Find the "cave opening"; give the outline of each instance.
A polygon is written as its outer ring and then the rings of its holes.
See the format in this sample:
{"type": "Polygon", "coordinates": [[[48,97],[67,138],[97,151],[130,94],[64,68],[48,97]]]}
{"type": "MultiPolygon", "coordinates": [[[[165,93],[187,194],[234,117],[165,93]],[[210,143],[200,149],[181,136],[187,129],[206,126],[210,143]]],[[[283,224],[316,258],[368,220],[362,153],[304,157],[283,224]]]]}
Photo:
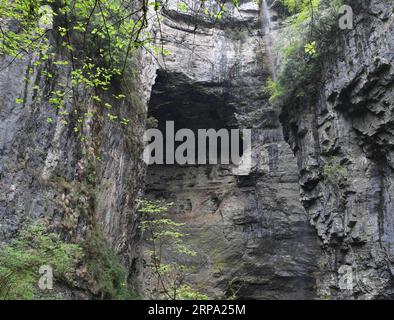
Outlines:
{"type": "MultiPolygon", "coordinates": [[[[220,164],[221,156],[230,152],[232,142],[237,143],[237,148],[236,152],[241,158],[243,151],[243,140],[241,136],[236,142],[232,135],[231,130],[237,129],[237,124],[234,107],[225,102],[227,94],[223,85],[217,86],[210,84],[193,82],[184,75],[177,73],[169,73],[162,70],[158,72],[155,84],[152,89],[151,98],[149,102],[148,116],[154,118],[157,124],[156,128],[162,133],[164,144],[166,143],[169,123],[173,122],[175,133],[182,129],[190,129],[194,134],[195,159],[194,163],[202,163],[199,160],[199,152],[200,131],[213,129],[218,134],[222,129],[226,129],[225,136],[229,136],[229,144],[219,133],[217,140],[217,149],[218,161],[220,164]]],[[[186,141],[186,136],[183,141],[174,141],[174,150],[186,141]]],[[[171,164],[174,162],[169,161],[167,153],[163,153],[164,163],[171,164]]],[[[208,158],[209,152],[209,144],[210,140],[208,138],[205,148],[205,153],[208,158]]],[[[209,159],[206,159],[206,164],[210,163],[209,159]]]]}

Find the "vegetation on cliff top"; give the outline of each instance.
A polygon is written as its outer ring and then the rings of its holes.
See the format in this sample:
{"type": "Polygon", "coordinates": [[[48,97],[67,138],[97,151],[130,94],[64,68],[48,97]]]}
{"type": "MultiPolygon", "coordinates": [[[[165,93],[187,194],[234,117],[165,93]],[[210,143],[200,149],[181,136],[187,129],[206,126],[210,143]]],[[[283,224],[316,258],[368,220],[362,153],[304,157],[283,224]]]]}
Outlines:
{"type": "MultiPolygon", "coordinates": [[[[29,61],[26,77],[26,88],[32,88],[34,98],[41,92],[46,101],[36,100],[37,104],[47,103],[55,111],[47,119],[48,125],[62,124],[71,128],[77,138],[84,142],[86,124],[94,118],[96,112],[104,112],[107,120],[128,127],[130,119],[121,117],[115,109],[119,105],[129,105],[134,103],[124,103],[133,92],[123,92],[122,82],[126,80],[128,85],[135,75],[135,57],[138,50],[143,48],[156,59],[161,55],[169,54],[158,37],[162,36],[148,32],[148,10],[154,15],[160,26],[161,20],[159,13],[167,1],[95,0],[2,0],[0,4],[0,42],[1,72],[20,59],[25,59],[29,61]],[[43,92],[42,83],[50,83],[48,92],[43,92]]],[[[98,294],[103,298],[127,298],[131,297],[126,287],[126,273],[116,255],[107,243],[97,222],[92,222],[93,233],[83,247],[72,243],[69,248],[56,234],[47,235],[46,231],[33,224],[27,228],[38,241],[37,247],[30,248],[30,244],[26,242],[25,231],[21,231],[21,238],[1,250],[2,258],[6,262],[0,271],[4,277],[4,289],[7,297],[26,298],[37,298],[36,285],[36,268],[38,264],[52,265],[57,269],[64,270],[52,260],[47,258],[44,253],[52,250],[55,245],[59,247],[57,255],[64,251],[63,267],[71,268],[71,256],[65,255],[73,248],[83,251],[88,270],[93,276],[98,294]],[[17,257],[23,258],[21,268],[18,264],[17,257]],[[8,292],[8,286],[14,289],[8,292]],[[48,242],[46,237],[55,242],[48,242]]],[[[219,6],[215,10],[205,6],[205,1],[201,0],[196,7],[198,11],[210,17],[213,21],[220,20],[225,10],[224,2],[218,1],[219,6]]],[[[176,285],[175,297],[203,298],[204,296],[190,289],[186,284],[176,285]]],[[[83,187],[94,201],[94,188],[83,181],[76,184],[83,187]]],[[[90,220],[95,215],[94,208],[83,208],[87,203],[78,204],[82,211],[88,211],[90,220]]],[[[186,13],[190,8],[184,3],[180,1],[179,10],[186,13]]],[[[25,104],[25,96],[15,97],[15,104],[25,104]]],[[[160,219],[156,223],[151,222],[151,227],[160,225],[164,220],[160,219]]],[[[59,272],[58,276],[66,279],[66,274],[59,272]]],[[[185,247],[182,248],[184,254],[191,254],[185,247]]],[[[235,6],[239,5],[239,0],[232,0],[235,6]]],[[[177,242],[176,249],[181,250],[181,246],[177,242]]],[[[170,229],[178,225],[169,225],[170,229]]],[[[150,225],[146,221],[145,228],[150,225]]]]}
{"type": "Polygon", "coordinates": [[[287,21],[287,26],[279,35],[277,46],[280,58],[280,64],[278,72],[278,76],[276,80],[269,79],[266,86],[266,91],[270,96],[270,102],[279,106],[293,105],[297,99],[301,99],[305,102],[314,97],[318,90],[323,60],[334,50],[335,40],[338,29],[339,8],[343,4],[343,0],[281,0],[291,14],[287,21]]]}

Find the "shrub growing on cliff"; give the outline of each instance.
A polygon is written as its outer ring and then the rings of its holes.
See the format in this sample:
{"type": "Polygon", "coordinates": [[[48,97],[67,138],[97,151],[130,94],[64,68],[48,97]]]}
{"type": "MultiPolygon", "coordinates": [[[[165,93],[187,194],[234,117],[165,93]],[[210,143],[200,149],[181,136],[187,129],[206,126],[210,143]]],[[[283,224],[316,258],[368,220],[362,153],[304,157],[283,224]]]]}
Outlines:
{"type": "Polygon", "coordinates": [[[84,248],[87,264],[87,270],[93,277],[96,283],[97,290],[100,294],[102,299],[115,299],[120,300],[134,298],[134,296],[128,288],[125,269],[121,264],[117,256],[109,246],[103,235],[101,228],[96,224],[92,233],[84,248]]]}
{"type": "Polygon", "coordinates": [[[0,299],[27,299],[50,298],[56,298],[56,296],[50,292],[44,292],[38,289],[38,282],[40,277],[39,268],[44,265],[52,266],[54,276],[54,280],[60,283],[73,284],[76,266],[82,255],[82,249],[76,244],[67,243],[63,242],[58,234],[48,231],[42,221],[28,225],[20,230],[16,238],[8,245],[0,249],[0,299]]]}
{"type": "Polygon", "coordinates": [[[175,222],[165,215],[171,205],[158,201],[141,200],[139,211],[142,215],[141,229],[145,232],[150,245],[150,249],[146,253],[149,259],[148,265],[155,278],[154,284],[151,290],[156,299],[163,297],[172,300],[186,299],[199,300],[209,299],[206,295],[199,292],[192,287],[187,281],[187,275],[191,270],[184,261],[191,257],[195,256],[196,252],[190,249],[185,243],[185,235],[181,229],[185,224],[175,222]],[[170,253],[171,258],[168,258],[168,253],[170,253]]]}
{"type": "Polygon", "coordinates": [[[335,48],[333,46],[337,29],[338,8],[342,4],[342,0],[282,0],[282,2],[288,9],[291,14],[287,22],[288,26],[280,34],[277,45],[277,49],[281,58],[277,81],[270,80],[267,84],[266,90],[271,96],[270,102],[281,106],[288,105],[293,105],[296,99],[302,99],[313,97],[317,90],[320,79],[322,63],[323,59],[329,55],[335,48]]]}
{"type": "MultiPolygon", "coordinates": [[[[134,52],[139,48],[144,47],[149,51],[162,52],[155,48],[151,37],[145,30],[148,22],[147,9],[154,4],[156,9],[161,7],[160,2],[143,0],[139,2],[127,0],[5,0],[0,2],[0,54],[9,57],[0,68],[1,72],[19,58],[29,56],[33,59],[26,78],[27,85],[33,79],[36,72],[45,80],[56,84],[45,97],[54,111],[55,115],[47,118],[47,123],[52,126],[58,122],[71,127],[77,137],[84,141],[84,125],[96,115],[87,106],[101,107],[108,121],[117,123],[122,126],[127,126],[131,120],[119,115],[119,110],[110,110],[116,102],[121,103],[127,96],[117,91],[122,91],[121,86],[117,85],[125,81],[129,90],[133,80],[134,52]],[[112,101],[109,94],[102,94],[112,89],[114,93],[112,101]],[[63,81],[56,81],[61,74],[67,75],[63,81]]],[[[40,86],[34,86],[35,93],[39,93],[40,86]]],[[[15,100],[24,103],[21,96],[15,100]]]]}
{"type": "Polygon", "coordinates": [[[326,163],[324,164],[323,171],[324,177],[332,184],[338,186],[344,178],[345,179],[348,175],[348,173],[346,167],[342,165],[338,159],[334,157],[332,157],[327,159],[326,163]]]}
{"type": "MultiPolygon", "coordinates": [[[[75,135],[82,141],[86,141],[86,134],[93,119],[103,119],[100,114],[104,111],[106,120],[123,127],[128,126],[132,121],[114,106],[123,105],[131,105],[137,109],[141,107],[141,102],[132,91],[136,91],[134,79],[138,52],[141,47],[157,60],[171,53],[165,47],[166,40],[161,39],[162,16],[160,12],[168,2],[156,0],[143,0],[139,1],[127,0],[1,0],[0,5],[0,54],[9,57],[0,68],[0,72],[6,69],[11,63],[20,58],[30,56],[32,62],[27,71],[26,90],[32,89],[35,99],[39,99],[40,86],[32,81],[37,73],[37,80],[55,84],[49,93],[45,93],[43,97],[53,109],[53,115],[46,117],[47,127],[59,124],[70,126],[75,135]],[[150,32],[148,25],[156,24],[156,32],[150,32]],[[60,82],[59,75],[66,75],[60,82]],[[114,94],[107,94],[110,89],[114,94]]],[[[206,14],[212,18],[212,23],[216,23],[226,10],[227,1],[218,0],[216,5],[200,0],[191,6],[179,0],[178,8],[182,13],[190,15],[206,14]]],[[[15,97],[17,104],[25,103],[25,97],[15,97]]],[[[239,7],[240,0],[231,0],[232,6],[239,7]]]]}

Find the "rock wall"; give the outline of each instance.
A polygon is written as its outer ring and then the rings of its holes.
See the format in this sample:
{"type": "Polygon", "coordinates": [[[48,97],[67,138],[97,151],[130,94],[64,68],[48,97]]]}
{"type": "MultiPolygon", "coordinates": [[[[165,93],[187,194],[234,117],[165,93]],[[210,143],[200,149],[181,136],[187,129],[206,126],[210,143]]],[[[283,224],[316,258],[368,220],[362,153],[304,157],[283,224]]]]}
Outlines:
{"type": "MultiPolygon", "coordinates": [[[[0,245],[12,239],[25,221],[45,220],[52,229],[60,232],[65,240],[85,245],[98,227],[105,241],[120,257],[127,270],[131,282],[139,267],[139,253],[136,208],[136,197],[142,194],[146,167],[141,158],[143,146],[142,136],[145,128],[146,103],[151,89],[135,86],[122,86],[127,99],[120,103],[113,100],[112,93],[117,93],[122,84],[117,84],[117,91],[110,89],[106,99],[116,105],[113,115],[130,119],[130,126],[108,121],[105,109],[88,99],[93,92],[87,90],[80,93],[77,99],[65,106],[70,115],[64,118],[58,117],[55,110],[49,101],[51,91],[70,88],[70,68],[53,64],[54,60],[67,60],[60,50],[44,64],[36,66],[37,57],[31,56],[12,62],[10,58],[1,59],[0,92],[0,245]],[[82,107],[93,114],[84,125],[80,135],[73,132],[77,121],[73,111],[82,107]],[[134,103],[139,95],[140,104],[134,103]],[[53,77],[46,77],[49,72],[53,77]]],[[[86,298],[100,295],[99,289],[93,278],[80,268],[79,289],[65,290],[64,298],[86,298]]],[[[135,58],[142,73],[139,81],[149,86],[153,79],[148,58],[135,58]]],[[[57,39],[52,39],[55,49],[57,39]]]]}
{"type": "Polygon", "coordinates": [[[323,243],[325,258],[320,268],[325,271],[319,282],[320,295],[330,298],[349,298],[364,299],[393,297],[393,277],[394,249],[393,164],[394,50],[394,30],[393,1],[351,1],[355,16],[354,29],[341,32],[336,40],[337,51],[325,64],[320,94],[314,103],[306,105],[288,106],[283,110],[282,117],[287,139],[296,155],[299,169],[302,201],[311,221],[323,243]]]}
{"type": "MultiPolygon", "coordinates": [[[[164,39],[163,47],[171,53],[161,62],[149,105],[149,114],[159,119],[159,127],[163,128],[165,120],[174,120],[177,128],[203,129],[212,128],[252,128],[252,170],[245,176],[238,175],[236,169],[226,165],[164,166],[156,165],[148,168],[147,185],[147,196],[176,203],[170,215],[180,222],[185,222],[192,248],[199,254],[190,262],[197,270],[192,276],[194,287],[214,298],[224,298],[232,296],[254,299],[291,299],[312,298],[316,296],[315,278],[318,270],[317,261],[320,256],[318,239],[309,224],[304,210],[299,200],[299,191],[296,161],[283,136],[277,113],[269,104],[263,88],[271,70],[266,41],[262,32],[260,7],[253,1],[241,1],[240,10],[236,10],[230,3],[226,4],[226,12],[221,20],[211,18],[203,11],[212,12],[215,8],[214,1],[205,1],[205,7],[196,7],[197,2],[187,1],[187,12],[176,6],[176,1],[168,1],[157,35],[164,39]]],[[[149,298],[150,277],[145,269],[145,293],[149,298]]]]}
{"type": "MultiPolygon", "coordinates": [[[[72,115],[67,119],[70,125],[64,125],[49,102],[49,93],[63,84],[66,88],[71,84],[69,67],[53,64],[55,59],[65,59],[61,50],[39,67],[33,55],[9,64],[12,60],[1,58],[0,71],[0,246],[11,240],[25,220],[43,219],[66,240],[84,244],[98,225],[105,239],[127,268],[129,280],[145,297],[149,297],[150,276],[147,269],[141,271],[143,255],[136,211],[136,199],[143,194],[145,183],[147,196],[174,202],[175,206],[170,213],[176,221],[185,222],[191,246],[198,253],[189,263],[196,268],[191,277],[195,288],[214,298],[289,299],[316,298],[393,298],[392,278],[394,258],[393,181],[394,35],[393,1],[374,0],[351,1],[356,17],[354,30],[341,33],[337,40],[337,52],[324,63],[323,79],[318,98],[312,103],[284,108],[279,121],[278,111],[271,107],[263,88],[271,73],[273,63],[260,6],[253,1],[242,0],[239,11],[228,2],[221,20],[206,14],[217,9],[214,1],[206,1],[202,7],[195,1],[187,1],[187,11],[171,0],[166,5],[159,24],[152,25],[152,31],[170,54],[155,61],[150,54],[136,57],[140,76],[121,88],[126,95],[125,102],[112,101],[117,107],[111,113],[131,120],[129,127],[107,121],[105,111],[89,99],[91,92],[87,91],[65,107],[69,111],[82,104],[94,115],[83,127],[84,141],[72,130],[76,120],[72,115]],[[232,165],[152,166],[147,170],[141,159],[143,144],[142,140],[148,103],[150,115],[157,118],[162,129],[166,120],[174,120],[178,128],[252,128],[252,169],[244,176],[232,165]],[[54,75],[51,79],[45,76],[44,69],[54,75]]],[[[100,290],[94,280],[81,268],[78,288],[63,290],[64,298],[85,298],[100,297],[100,290]]],[[[281,28],[281,18],[271,9],[272,29],[281,28]]],[[[106,99],[110,100],[118,83],[110,90],[106,99]]]]}

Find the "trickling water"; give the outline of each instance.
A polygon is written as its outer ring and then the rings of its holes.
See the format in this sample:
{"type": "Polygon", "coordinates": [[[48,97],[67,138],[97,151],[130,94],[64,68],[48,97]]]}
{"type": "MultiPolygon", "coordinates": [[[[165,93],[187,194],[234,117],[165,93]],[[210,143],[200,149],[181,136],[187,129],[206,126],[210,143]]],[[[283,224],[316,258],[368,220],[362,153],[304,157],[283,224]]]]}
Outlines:
{"type": "Polygon", "coordinates": [[[266,0],[262,0],[262,22],[264,33],[264,35],[269,35],[271,31],[271,18],[270,14],[266,0]]]}
{"type": "Polygon", "coordinates": [[[276,79],[275,57],[272,51],[273,35],[272,28],[272,24],[270,12],[266,0],[261,0],[261,15],[260,13],[262,27],[263,37],[265,41],[267,50],[267,58],[268,56],[270,70],[273,80],[277,80],[276,79]]]}

